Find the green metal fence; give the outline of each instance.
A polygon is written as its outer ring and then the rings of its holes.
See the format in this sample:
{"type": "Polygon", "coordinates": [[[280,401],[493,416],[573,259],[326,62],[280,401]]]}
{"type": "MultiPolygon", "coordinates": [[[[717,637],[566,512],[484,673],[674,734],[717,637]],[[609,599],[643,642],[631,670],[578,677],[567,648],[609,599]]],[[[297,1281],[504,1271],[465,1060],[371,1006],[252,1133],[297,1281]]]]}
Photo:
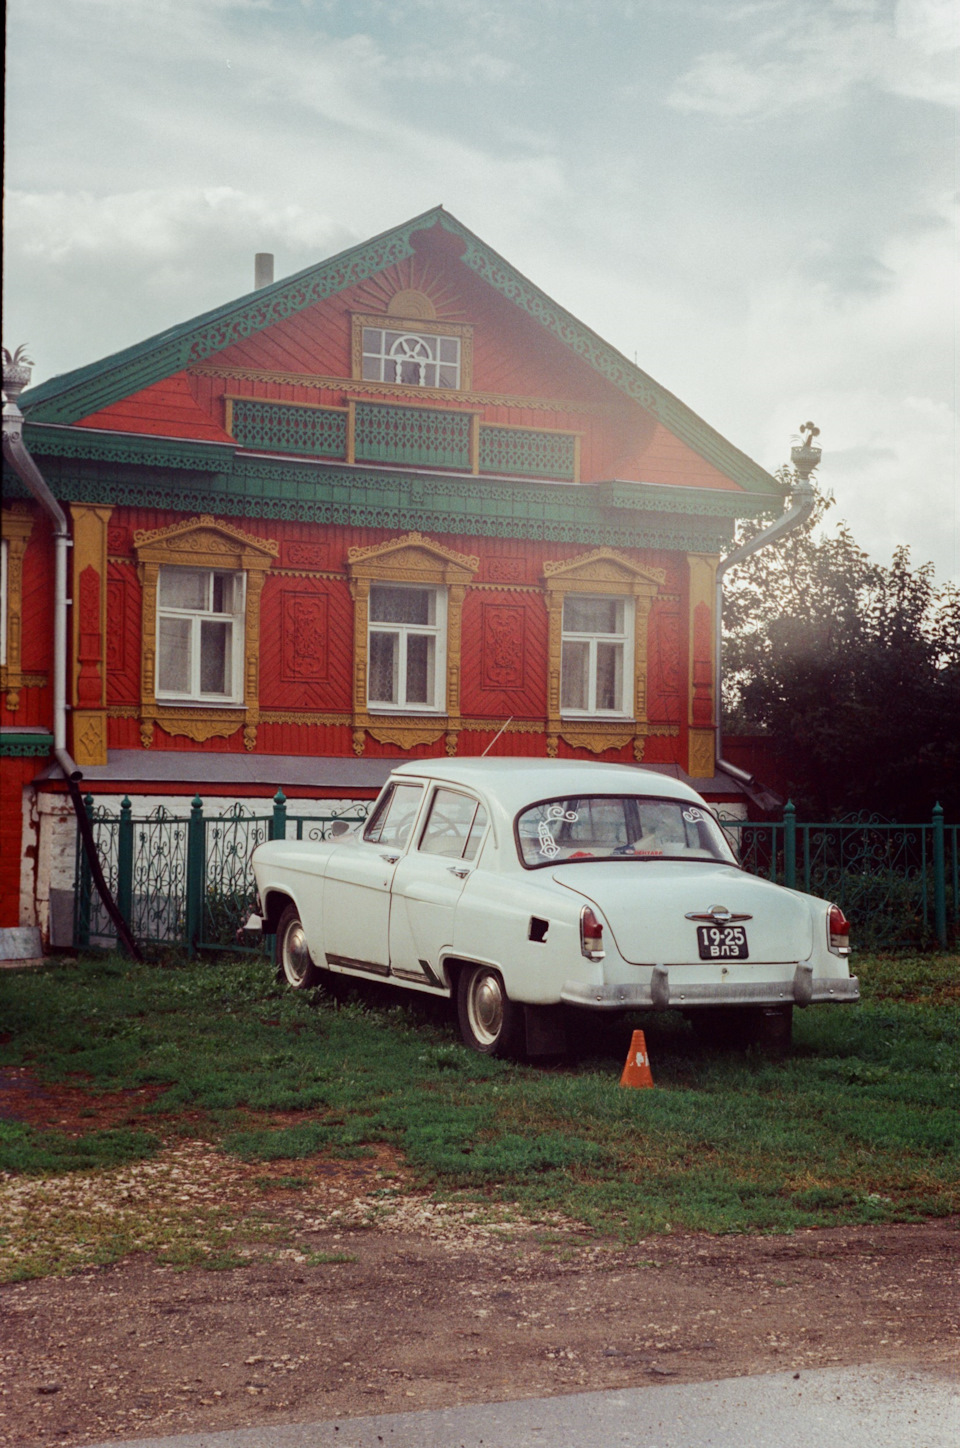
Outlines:
{"type": "Polygon", "coordinates": [[[745,869],[801,891],[824,897],[839,905],[852,923],[856,943],[878,949],[947,945],[960,931],[960,825],[945,824],[942,809],[937,805],[928,824],[899,824],[876,815],[862,814],[827,823],[800,823],[790,802],[779,822],[721,821],[745,869]]]}
{"type": "MultiPolygon", "coordinates": [[[[129,798],[123,799],[118,815],[96,804],[90,794],[84,798],[104,876],[135,939],[141,944],[185,947],[190,950],[260,950],[241,929],[255,906],[255,885],[251,861],[256,846],[268,839],[294,838],[319,841],[328,838],[335,824],[351,826],[364,822],[370,805],[362,803],[328,813],[290,816],[282,789],[277,791],[270,814],[258,814],[240,803],[214,815],[206,814],[199,795],[193,799],[189,816],[176,816],[161,805],[143,819],[134,819],[129,798]]],[[[117,946],[116,932],[93,887],[90,868],[77,838],[74,937],[77,948],[117,946]]]]}
{"type": "MultiPolygon", "coordinates": [[[[289,815],[283,791],[278,789],[269,814],[257,814],[239,803],[215,815],[205,813],[202,799],[195,797],[188,817],[173,815],[161,805],[145,818],[134,820],[129,799],[124,799],[118,815],[96,805],[89,794],[85,802],[104,875],[135,938],[141,943],[185,947],[190,950],[259,950],[241,930],[256,902],[251,857],[257,845],[268,839],[326,840],[335,826],[361,824],[370,807],[362,802],[343,810],[314,815],[289,815]]],[[[855,943],[862,948],[945,947],[960,931],[960,825],[946,824],[939,805],[926,824],[898,824],[872,815],[819,824],[798,822],[791,803],[779,822],[721,821],[746,870],[837,903],[852,922],[855,943]]],[[[77,840],[74,941],[79,948],[116,946],[116,932],[93,888],[88,864],[77,840]]]]}

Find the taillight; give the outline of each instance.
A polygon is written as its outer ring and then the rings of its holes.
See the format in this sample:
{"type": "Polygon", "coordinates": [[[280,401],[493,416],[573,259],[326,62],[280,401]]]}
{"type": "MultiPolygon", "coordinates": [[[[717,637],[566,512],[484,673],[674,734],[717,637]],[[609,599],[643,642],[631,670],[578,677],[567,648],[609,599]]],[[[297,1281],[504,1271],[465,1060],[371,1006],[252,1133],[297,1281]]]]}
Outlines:
{"type": "Polygon", "coordinates": [[[594,961],[600,961],[605,955],[603,947],[603,927],[591,907],[585,906],[581,911],[580,921],[581,947],[582,954],[587,958],[594,961]]]}
{"type": "Polygon", "coordinates": [[[832,953],[842,956],[848,955],[850,948],[849,943],[850,925],[840,908],[834,905],[830,907],[828,918],[828,928],[829,948],[832,953]]]}

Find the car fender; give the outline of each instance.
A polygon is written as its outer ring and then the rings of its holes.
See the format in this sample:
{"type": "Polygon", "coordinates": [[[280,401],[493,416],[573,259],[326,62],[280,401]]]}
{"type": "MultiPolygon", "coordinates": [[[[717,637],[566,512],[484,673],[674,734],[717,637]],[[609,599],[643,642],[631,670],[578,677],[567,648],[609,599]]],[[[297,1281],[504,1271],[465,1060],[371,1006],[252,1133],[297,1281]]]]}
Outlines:
{"type": "Polygon", "coordinates": [[[330,857],[340,844],[329,842],[272,841],[259,846],[253,855],[253,868],[264,921],[264,933],[273,933],[286,902],[293,902],[303,924],[310,950],[315,960],[324,960],[321,921],[321,904],[324,878],[330,857]]]}
{"type": "Polygon", "coordinates": [[[580,901],[551,882],[542,883],[477,870],[466,883],[455,912],[453,945],[444,958],[449,965],[462,961],[493,966],[500,970],[509,998],[529,1004],[556,1004],[564,984],[572,976],[592,984],[598,967],[581,955],[579,929],[580,901]],[[544,937],[538,940],[537,921],[547,922],[544,937]]]}

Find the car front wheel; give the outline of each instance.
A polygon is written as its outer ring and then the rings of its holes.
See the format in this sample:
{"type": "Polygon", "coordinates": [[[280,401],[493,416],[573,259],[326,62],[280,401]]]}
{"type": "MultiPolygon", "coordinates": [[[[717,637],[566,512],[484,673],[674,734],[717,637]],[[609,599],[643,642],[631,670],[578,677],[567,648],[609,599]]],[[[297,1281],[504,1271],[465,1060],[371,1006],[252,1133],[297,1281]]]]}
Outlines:
{"type": "Polygon", "coordinates": [[[312,988],[318,984],[321,978],[320,971],[311,958],[302,924],[295,906],[290,904],[283,910],[278,924],[276,936],[276,960],[278,971],[292,988],[300,990],[312,988]]]}
{"type": "Polygon", "coordinates": [[[457,981],[457,1014],[462,1038],[467,1045],[478,1052],[501,1057],[519,1055],[522,1036],[522,1008],[508,998],[500,973],[488,967],[478,966],[462,968],[457,981]]]}

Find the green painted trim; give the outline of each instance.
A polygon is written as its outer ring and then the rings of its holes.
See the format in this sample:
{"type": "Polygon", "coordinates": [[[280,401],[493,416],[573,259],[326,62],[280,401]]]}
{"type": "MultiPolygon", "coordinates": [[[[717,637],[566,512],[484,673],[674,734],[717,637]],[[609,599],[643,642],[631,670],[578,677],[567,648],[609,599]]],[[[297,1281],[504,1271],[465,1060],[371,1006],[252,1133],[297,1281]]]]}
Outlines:
{"type": "Polygon", "coordinates": [[[402,225],[280,281],[228,303],[87,366],[56,377],[25,391],[19,400],[23,413],[37,421],[71,423],[95,412],[292,315],[412,255],[411,235],[436,223],[441,208],[435,208],[402,225]]]}
{"type": "MultiPolygon", "coordinates": [[[[591,485],[530,483],[326,465],[308,466],[289,460],[255,459],[237,455],[231,473],[186,476],[173,470],[139,471],[137,477],[121,465],[51,458],[43,470],[55,495],[77,502],[198,514],[285,520],[404,531],[415,530],[456,535],[545,539],[582,545],[712,552],[726,551],[733,535],[733,517],[718,517],[714,511],[697,516],[680,506],[672,512],[656,511],[646,515],[605,507],[591,485]]],[[[10,494],[23,495],[18,478],[10,477],[10,494]]]]}
{"type": "Polygon", "coordinates": [[[189,471],[222,472],[229,470],[237,448],[228,444],[190,442],[186,439],[142,434],[115,433],[90,429],[25,422],[24,441],[34,456],[48,456],[175,468],[189,471]]]}
{"type": "Polygon", "coordinates": [[[55,740],[52,734],[9,733],[0,731],[0,757],[44,757],[50,753],[55,740]]]}
{"type": "Polygon", "coordinates": [[[657,416],[668,430],[734,481],[782,499],[785,491],[775,478],[730,443],[676,397],[532,283],[448,212],[441,212],[438,218],[442,227],[466,241],[466,248],[462,260],[489,284],[585,360],[617,388],[657,416]]]}
{"type": "Polygon", "coordinates": [[[441,206],[436,207],[385,233],[261,290],[245,296],[97,362],[50,380],[24,392],[19,404],[34,421],[72,423],[288,317],[412,255],[412,234],[438,224],[465,242],[462,261],[502,295],[544,327],[618,389],[656,415],[669,430],[727,476],[742,486],[782,499],[784,490],[777,480],[720,435],[688,407],[533,284],[441,206]]]}
{"type": "Polygon", "coordinates": [[[597,495],[602,506],[617,509],[647,512],[667,512],[693,515],[741,518],[775,513],[780,511],[780,499],[766,494],[751,494],[715,489],[704,489],[613,480],[595,484],[597,495]]]}
{"type": "MultiPolygon", "coordinates": [[[[209,482],[195,485],[211,489],[211,503],[226,491],[248,496],[314,498],[341,489],[358,496],[373,489],[375,496],[416,502],[433,495],[452,500],[459,511],[488,507],[516,495],[522,508],[550,509],[556,504],[579,513],[586,508],[722,519],[769,515],[779,501],[762,494],[608,480],[597,484],[552,483],[548,485],[470,475],[423,475],[411,469],[399,471],[368,465],[347,470],[334,463],[305,463],[292,456],[254,459],[228,445],[180,443],[175,439],[121,435],[63,427],[27,424],[24,438],[60,497],[71,501],[74,489],[91,470],[83,464],[101,464],[92,471],[108,488],[136,483],[125,464],[155,466],[142,484],[150,489],[182,487],[180,472],[209,474],[209,482]]],[[[21,497],[16,478],[9,475],[11,494],[21,497]]]]}

